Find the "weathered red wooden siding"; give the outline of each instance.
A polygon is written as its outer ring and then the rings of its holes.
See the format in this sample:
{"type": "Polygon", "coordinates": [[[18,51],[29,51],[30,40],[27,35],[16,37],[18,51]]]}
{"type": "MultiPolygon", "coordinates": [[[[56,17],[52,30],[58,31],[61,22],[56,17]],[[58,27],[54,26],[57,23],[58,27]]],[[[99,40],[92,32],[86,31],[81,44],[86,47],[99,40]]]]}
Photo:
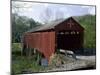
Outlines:
{"type": "MultiPolygon", "coordinates": [[[[77,47],[82,48],[83,46],[84,37],[83,39],[84,33],[84,28],[82,27],[81,26],[78,22],[71,17],[72,18],[66,19],[67,20],[61,22],[53,27],[48,26],[46,30],[45,26],[44,29],[41,29],[39,26],[40,30],[37,29],[35,32],[33,29],[33,31],[25,33],[24,38],[24,43],[23,41],[24,45],[25,45],[30,48],[35,48],[40,52],[49,60],[49,57],[52,56],[50,55],[54,53],[55,49],[55,43],[56,45],[56,49],[63,49],[67,50],[65,49],[71,50],[77,48],[77,47]],[[76,35],[71,36],[70,34],[63,37],[64,36],[60,35],[58,36],[59,33],[64,32],[64,34],[67,32],[73,32],[72,31],[81,33],[80,34],[80,35],[76,37],[76,35]],[[73,44],[73,41],[76,40],[77,43],[74,42],[73,44]],[[77,40],[79,40],[79,44],[77,41],[77,40]],[[69,25],[72,24],[74,25],[69,25]],[[56,36],[55,34],[56,32],[56,36]],[[52,30],[54,31],[51,31],[52,30]]],[[[53,26],[53,24],[51,23],[52,25],[50,26],[53,26]]],[[[56,24],[56,23],[57,22],[53,23],[56,24]]]]}
{"type": "Polygon", "coordinates": [[[55,30],[57,31],[61,31],[64,30],[62,31],[66,30],[64,31],[69,30],[74,30],[82,32],[81,31],[83,32],[84,29],[83,28],[78,22],[71,18],[70,18],[65,21],[61,23],[59,23],[56,27],[55,25],[55,30]],[[70,20],[71,21],[71,23],[75,24],[70,27],[68,24],[70,20]]]}
{"type": "Polygon", "coordinates": [[[53,52],[54,54],[55,48],[55,32],[51,31],[53,32],[43,32],[29,33],[25,34],[24,41],[25,39],[25,44],[30,48],[35,48],[40,52],[49,60],[49,59],[52,54],[53,52]]]}

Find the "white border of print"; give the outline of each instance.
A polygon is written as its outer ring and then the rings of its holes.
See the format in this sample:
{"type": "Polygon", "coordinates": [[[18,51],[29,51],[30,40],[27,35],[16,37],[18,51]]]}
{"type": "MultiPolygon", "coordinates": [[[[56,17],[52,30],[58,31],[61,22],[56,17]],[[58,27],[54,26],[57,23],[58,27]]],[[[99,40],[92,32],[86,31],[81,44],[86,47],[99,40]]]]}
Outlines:
{"type": "MultiPolygon", "coordinates": [[[[0,0],[0,75],[10,75],[10,58],[11,60],[10,55],[11,55],[10,52],[11,54],[10,47],[10,41],[11,37],[10,36],[11,34],[10,29],[11,31],[10,26],[11,26],[10,23],[10,0],[0,0]]],[[[100,55],[100,49],[99,51],[100,47],[99,45],[100,43],[100,34],[99,36],[100,28],[100,21],[99,23],[100,17],[100,3],[99,5],[100,1],[98,0],[26,0],[29,1],[39,1],[48,2],[63,3],[79,4],[94,5],[96,5],[97,9],[97,14],[96,12],[97,17],[96,15],[97,20],[96,25],[97,25],[96,28],[96,33],[97,31],[96,36],[97,36],[96,39],[97,37],[96,41],[97,40],[96,44],[97,48],[96,51],[97,49],[97,69],[95,70],[91,70],[79,71],[59,72],[47,73],[43,73],[33,74],[36,75],[67,75],[65,74],[70,75],[86,75],[84,74],[89,75],[99,75],[100,69],[100,57],[99,59],[100,55]]]]}

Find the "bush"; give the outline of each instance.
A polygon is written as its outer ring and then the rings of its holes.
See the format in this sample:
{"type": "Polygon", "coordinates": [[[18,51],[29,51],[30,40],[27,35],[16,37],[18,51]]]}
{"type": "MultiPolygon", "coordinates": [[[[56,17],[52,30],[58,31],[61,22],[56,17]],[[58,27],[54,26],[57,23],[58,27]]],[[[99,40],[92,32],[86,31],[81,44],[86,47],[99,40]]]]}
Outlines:
{"type": "Polygon", "coordinates": [[[62,63],[62,57],[61,59],[60,54],[55,54],[57,53],[53,54],[52,55],[50,58],[49,65],[52,66],[60,66],[62,63]]]}
{"type": "Polygon", "coordinates": [[[45,68],[41,66],[36,62],[38,62],[37,59],[37,55],[35,55],[29,58],[30,57],[25,56],[21,56],[21,52],[22,46],[21,48],[21,43],[12,43],[12,73],[13,75],[17,74],[21,73],[19,74],[26,73],[39,72],[45,69],[45,68]]]}
{"type": "Polygon", "coordinates": [[[12,51],[15,51],[13,52],[17,51],[21,51],[22,48],[21,43],[12,43],[12,51]]]}

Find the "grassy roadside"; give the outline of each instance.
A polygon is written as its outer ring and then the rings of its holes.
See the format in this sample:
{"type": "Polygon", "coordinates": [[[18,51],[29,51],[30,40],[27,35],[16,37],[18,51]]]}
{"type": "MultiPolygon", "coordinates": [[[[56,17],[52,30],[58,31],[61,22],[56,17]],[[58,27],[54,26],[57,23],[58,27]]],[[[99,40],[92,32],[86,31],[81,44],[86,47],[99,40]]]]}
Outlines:
{"type": "Polygon", "coordinates": [[[21,54],[21,50],[22,48],[20,43],[13,43],[12,46],[12,75],[21,74],[25,73],[25,74],[29,73],[27,74],[33,73],[46,72],[61,71],[64,69],[65,70],[69,70],[70,67],[70,70],[74,67],[79,67],[81,65],[83,65],[82,68],[85,66],[85,67],[90,66],[93,64],[95,67],[95,63],[93,63],[81,60],[76,60],[70,57],[70,58],[65,56],[65,55],[60,54],[58,53],[55,55],[51,57],[51,64],[47,66],[49,67],[40,66],[38,62],[37,61],[37,55],[34,55],[29,58],[26,56],[22,56],[21,54]],[[63,66],[64,64],[64,68],[61,67],[63,66]],[[61,64],[63,63],[63,65],[61,64]],[[75,66],[76,64],[77,66],[75,66]],[[72,65],[72,68],[71,67],[72,65]]]}
{"type": "MultiPolygon", "coordinates": [[[[13,43],[12,46],[12,74],[15,74],[13,75],[21,73],[26,73],[37,72],[41,71],[45,69],[44,67],[39,65],[36,60],[37,59],[33,59],[35,58],[33,57],[29,59],[29,58],[25,56],[21,56],[21,48],[22,50],[21,45],[20,43],[13,43]]],[[[36,56],[35,55],[35,57],[36,57],[36,56]]]]}

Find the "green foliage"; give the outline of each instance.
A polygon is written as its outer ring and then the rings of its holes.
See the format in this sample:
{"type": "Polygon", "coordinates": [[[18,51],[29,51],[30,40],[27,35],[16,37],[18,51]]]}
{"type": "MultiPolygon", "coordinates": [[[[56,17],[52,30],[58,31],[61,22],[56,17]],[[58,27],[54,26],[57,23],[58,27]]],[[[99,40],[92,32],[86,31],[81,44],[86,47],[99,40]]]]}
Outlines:
{"type": "Polygon", "coordinates": [[[25,32],[37,26],[42,25],[40,23],[36,22],[31,18],[29,18],[25,16],[20,16],[17,14],[12,14],[12,42],[21,42],[21,38],[24,32],[25,32]]]}
{"type": "MultiPolygon", "coordinates": [[[[40,23],[36,22],[31,18],[29,18],[25,16],[20,16],[17,14],[12,14],[12,42],[21,42],[22,35],[25,34],[23,33],[37,26],[42,25],[40,23]]],[[[85,30],[84,35],[84,47],[87,48],[95,48],[96,46],[96,19],[94,14],[94,16],[92,15],[86,15],[84,16],[80,16],[76,17],[79,21],[82,26],[83,26],[85,30]]]]}
{"type": "Polygon", "coordinates": [[[37,62],[38,57],[37,56],[39,55],[35,55],[31,57],[30,58],[26,56],[22,56],[21,54],[21,50],[22,48],[21,43],[12,43],[12,74],[14,75],[15,74],[19,74],[20,72],[20,74],[24,72],[24,71],[31,72],[29,73],[33,72],[37,72],[41,71],[45,69],[44,67],[39,65],[38,60],[37,62]],[[35,57],[35,58],[34,59],[34,57],[35,57]],[[36,57],[37,57],[37,58],[36,59],[36,57]]]}
{"type": "Polygon", "coordinates": [[[87,15],[78,17],[77,18],[82,26],[83,26],[85,30],[83,31],[85,31],[84,34],[84,47],[87,48],[95,48],[96,46],[96,18],[94,14],[94,16],[92,15],[87,15]]]}
{"type": "Polygon", "coordinates": [[[12,71],[15,73],[22,73],[23,71],[36,72],[40,71],[41,70],[41,66],[38,65],[34,59],[28,59],[28,58],[24,56],[25,57],[22,56],[18,57],[17,55],[16,60],[13,60],[12,65],[12,71]]]}
{"type": "Polygon", "coordinates": [[[21,43],[13,43],[12,46],[12,51],[16,52],[14,51],[20,51],[22,48],[21,43]]]}

